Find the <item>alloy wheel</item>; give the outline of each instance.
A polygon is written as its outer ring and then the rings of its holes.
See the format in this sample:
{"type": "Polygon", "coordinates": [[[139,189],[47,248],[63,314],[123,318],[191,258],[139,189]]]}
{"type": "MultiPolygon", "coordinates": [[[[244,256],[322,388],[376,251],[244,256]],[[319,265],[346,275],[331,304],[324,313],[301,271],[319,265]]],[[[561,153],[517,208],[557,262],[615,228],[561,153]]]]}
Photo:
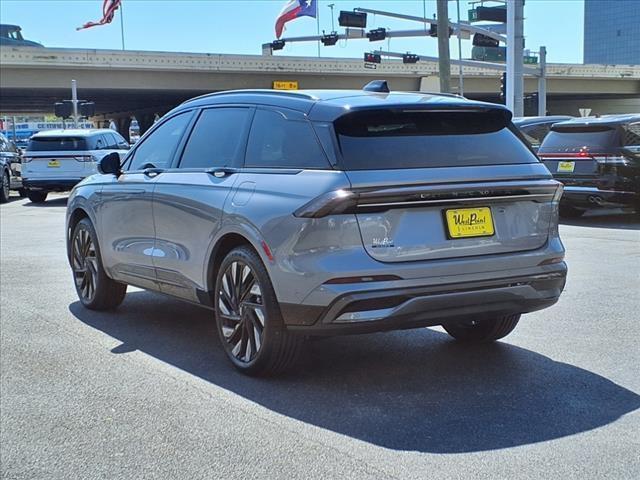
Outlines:
{"type": "Polygon", "coordinates": [[[266,312],[263,302],[261,287],[252,269],[246,264],[240,261],[233,261],[224,272],[219,286],[217,311],[223,336],[229,350],[236,360],[243,363],[250,363],[261,349],[265,324],[266,312]]]}
{"type": "Polygon", "coordinates": [[[98,265],[95,245],[89,232],[83,228],[79,228],[73,240],[72,253],[72,261],[75,284],[78,292],[82,299],[89,302],[94,298],[96,291],[96,284],[98,272],[98,265]]]}

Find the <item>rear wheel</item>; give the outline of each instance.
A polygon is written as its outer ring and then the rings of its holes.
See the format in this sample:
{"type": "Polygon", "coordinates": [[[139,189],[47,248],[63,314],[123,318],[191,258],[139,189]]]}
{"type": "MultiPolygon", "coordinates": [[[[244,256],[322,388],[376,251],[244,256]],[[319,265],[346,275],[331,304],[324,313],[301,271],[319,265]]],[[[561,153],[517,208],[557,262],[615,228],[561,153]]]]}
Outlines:
{"type": "Polygon", "coordinates": [[[9,201],[10,191],[10,178],[9,173],[5,171],[2,176],[2,182],[0,190],[0,203],[5,203],[9,201]]]}
{"type": "Polygon", "coordinates": [[[78,222],[72,234],[70,252],[75,288],[81,303],[87,308],[93,310],[106,310],[115,308],[122,303],[126,293],[127,285],[114,281],[107,276],[102,265],[100,252],[96,234],[92,224],[87,217],[78,222]]]}
{"type": "Polygon", "coordinates": [[[572,206],[568,205],[563,205],[561,204],[559,208],[559,213],[561,217],[566,218],[578,218],[583,216],[586,210],[576,208],[572,206]]]}
{"type": "Polygon", "coordinates": [[[299,355],[302,341],[302,337],[292,334],[285,328],[274,291],[266,269],[258,255],[252,249],[243,246],[232,250],[224,259],[219,269],[216,281],[215,300],[216,323],[219,336],[228,357],[236,368],[248,375],[267,375],[277,373],[285,370],[295,363],[299,355]]]}
{"type": "Polygon", "coordinates": [[[457,340],[465,342],[473,342],[475,343],[495,341],[506,336],[514,330],[518,323],[520,318],[520,314],[502,316],[494,319],[477,321],[473,320],[465,320],[449,324],[443,325],[443,328],[453,337],[457,340]]]}
{"type": "Polygon", "coordinates": [[[27,191],[27,196],[32,203],[44,203],[46,200],[48,193],[49,192],[43,191],[27,191]]]}

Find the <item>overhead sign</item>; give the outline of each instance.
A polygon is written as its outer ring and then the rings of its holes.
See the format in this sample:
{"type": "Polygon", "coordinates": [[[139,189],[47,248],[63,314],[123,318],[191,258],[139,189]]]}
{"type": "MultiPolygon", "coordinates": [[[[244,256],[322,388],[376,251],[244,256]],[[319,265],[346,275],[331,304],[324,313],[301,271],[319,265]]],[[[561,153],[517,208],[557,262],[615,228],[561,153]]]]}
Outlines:
{"type": "Polygon", "coordinates": [[[298,90],[298,81],[273,81],[273,85],[272,88],[276,90],[298,90]]]}

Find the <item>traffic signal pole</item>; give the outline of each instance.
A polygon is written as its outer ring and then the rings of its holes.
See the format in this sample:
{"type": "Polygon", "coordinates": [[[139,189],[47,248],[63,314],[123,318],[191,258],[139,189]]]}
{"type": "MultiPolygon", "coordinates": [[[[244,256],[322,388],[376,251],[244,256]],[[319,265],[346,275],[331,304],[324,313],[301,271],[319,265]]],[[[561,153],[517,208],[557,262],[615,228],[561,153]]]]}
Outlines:
{"type": "Polygon", "coordinates": [[[538,116],[546,116],[546,98],[547,94],[546,89],[546,47],[541,45],[539,53],[539,62],[540,74],[538,78],[538,116]]]}
{"type": "Polygon", "coordinates": [[[71,82],[72,96],[73,116],[74,124],[74,128],[78,128],[78,106],[77,87],[77,83],[75,79],[72,79],[71,82]]]}
{"type": "Polygon", "coordinates": [[[449,42],[449,37],[448,0],[437,0],[437,28],[438,54],[440,89],[440,93],[451,93],[450,82],[451,68],[449,42]]]}
{"type": "Polygon", "coordinates": [[[523,14],[524,0],[509,0],[507,4],[507,91],[506,107],[512,111],[514,116],[523,116],[524,112],[524,87],[523,72],[524,68],[523,57],[524,44],[523,25],[524,19],[523,14]]]}

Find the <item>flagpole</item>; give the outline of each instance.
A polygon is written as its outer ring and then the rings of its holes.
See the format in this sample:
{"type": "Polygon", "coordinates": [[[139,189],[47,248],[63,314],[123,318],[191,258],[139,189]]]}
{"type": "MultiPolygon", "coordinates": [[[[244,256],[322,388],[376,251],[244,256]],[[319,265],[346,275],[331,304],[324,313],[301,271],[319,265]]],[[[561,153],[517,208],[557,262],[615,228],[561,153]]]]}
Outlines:
{"type": "Polygon", "coordinates": [[[124,32],[123,13],[123,3],[121,0],[120,5],[120,9],[121,13],[120,13],[121,33],[121,37],[122,49],[124,52],[125,48],[125,41],[124,32]]]}
{"type": "MultiPolygon", "coordinates": [[[[320,22],[319,18],[320,14],[319,15],[320,10],[319,5],[319,0],[316,3],[316,13],[317,33],[318,37],[320,34],[320,22]]],[[[318,57],[321,57],[321,49],[320,42],[318,39],[317,45],[318,53],[318,57]]]]}

